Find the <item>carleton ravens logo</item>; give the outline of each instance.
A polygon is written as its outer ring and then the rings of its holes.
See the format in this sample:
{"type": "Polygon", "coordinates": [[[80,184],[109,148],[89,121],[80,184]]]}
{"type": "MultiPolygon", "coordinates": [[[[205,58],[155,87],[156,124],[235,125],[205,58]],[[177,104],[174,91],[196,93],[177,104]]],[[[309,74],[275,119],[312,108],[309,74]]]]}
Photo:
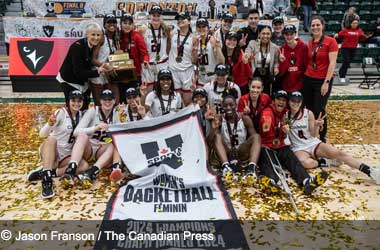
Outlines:
{"type": "Polygon", "coordinates": [[[44,41],[36,39],[26,41],[17,41],[18,51],[20,56],[22,60],[29,70],[34,74],[36,74],[45,66],[49,59],[53,48],[54,43],[51,41],[44,41]]]}
{"type": "Polygon", "coordinates": [[[182,149],[183,141],[181,135],[175,135],[175,136],[165,139],[166,148],[159,148],[157,141],[141,144],[141,148],[147,159],[148,167],[158,166],[161,164],[165,164],[169,166],[174,169],[176,169],[182,166],[182,149]]]}
{"type": "Polygon", "coordinates": [[[54,26],[48,25],[44,26],[43,25],[43,30],[44,34],[48,37],[51,37],[53,34],[54,30],[54,26]]]}

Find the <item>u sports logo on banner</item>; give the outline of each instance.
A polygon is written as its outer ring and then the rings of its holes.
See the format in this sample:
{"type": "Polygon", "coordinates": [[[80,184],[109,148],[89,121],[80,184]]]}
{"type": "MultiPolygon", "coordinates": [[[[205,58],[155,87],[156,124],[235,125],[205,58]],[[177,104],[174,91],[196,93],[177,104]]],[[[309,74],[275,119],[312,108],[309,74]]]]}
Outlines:
{"type": "Polygon", "coordinates": [[[179,168],[183,163],[182,154],[182,150],[183,140],[180,134],[173,136],[164,140],[167,147],[160,149],[157,141],[148,142],[148,143],[141,144],[141,148],[143,153],[146,157],[148,165],[148,167],[158,166],[161,164],[165,164],[174,169],[179,168]]]}
{"type": "Polygon", "coordinates": [[[51,55],[53,49],[54,43],[53,41],[45,41],[37,39],[25,41],[17,41],[17,45],[19,54],[25,66],[35,75],[45,66],[49,59],[51,55]]]}

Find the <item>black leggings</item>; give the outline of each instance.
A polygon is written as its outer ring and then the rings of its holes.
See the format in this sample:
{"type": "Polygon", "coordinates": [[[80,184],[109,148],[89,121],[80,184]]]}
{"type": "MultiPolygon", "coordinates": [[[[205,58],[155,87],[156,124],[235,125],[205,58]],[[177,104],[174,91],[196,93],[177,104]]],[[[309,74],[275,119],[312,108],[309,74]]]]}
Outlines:
{"type": "MultiPolygon", "coordinates": [[[[320,79],[312,78],[304,75],[303,87],[302,91],[304,102],[306,108],[312,111],[316,119],[322,111],[322,115],[327,114],[325,109],[329,97],[331,92],[333,82],[333,78],[330,80],[328,92],[325,96],[321,96],[321,87],[325,79],[320,79]]],[[[322,131],[320,131],[320,140],[326,143],[327,125],[327,117],[324,120],[324,125],[322,131]]]]}
{"type": "Polygon", "coordinates": [[[292,177],[296,182],[300,186],[302,186],[305,179],[310,177],[303,166],[293,152],[291,151],[289,146],[287,146],[277,149],[272,149],[262,148],[260,153],[259,164],[261,174],[270,178],[278,182],[279,180],[278,175],[274,172],[270,159],[274,164],[276,162],[273,156],[273,151],[276,152],[277,157],[283,169],[286,169],[290,171],[292,177]],[[268,157],[269,152],[270,160],[268,157]]]}

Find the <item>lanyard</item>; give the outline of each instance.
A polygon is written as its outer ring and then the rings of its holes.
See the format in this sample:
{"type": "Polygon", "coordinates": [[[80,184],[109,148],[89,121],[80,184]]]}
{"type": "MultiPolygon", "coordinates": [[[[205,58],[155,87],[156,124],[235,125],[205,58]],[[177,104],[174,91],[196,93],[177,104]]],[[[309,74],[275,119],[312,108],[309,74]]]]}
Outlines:
{"type": "MultiPolygon", "coordinates": [[[[312,57],[312,67],[314,71],[316,68],[316,61],[317,53],[320,48],[322,48],[323,41],[324,39],[324,35],[322,35],[321,39],[320,39],[318,44],[316,48],[313,48],[312,57]]],[[[312,43],[313,44],[314,42],[314,38],[312,43]]]]}
{"type": "Polygon", "coordinates": [[[270,107],[270,108],[272,112],[274,117],[275,129],[275,139],[279,139],[279,135],[281,126],[281,123],[280,118],[278,121],[277,118],[275,111],[274,112],[273,107],[270,107]]]}
{"type": "Polygon", "coordinates": [[[69,115],[71,122],[72,126],[72,130],[69,138],[69,143],[71,143],[74,141],[72,140],[74,131],[79,122],[80,115],[80,111],[77,112],[75,120],[72,117],[72,116],[71,112],[69,108],[66,108],[67,111],[69,115]]]}
{"type": "Polygon", "coordinates": [[[292,66],[294,66],[296,62],[295,52],[291,52],[291,56],[290,56],[289,60],[292,66]]]}
{"type": "Polygon", "coordinates": [[[231,126],[228,120],[226,118],[226,123],[228,132],[230,139],[231,148],[234,149],[238,144],[238,139],[237,131],[238,119],[237,115],[235,115],[234,120],[234,127],[232,131],[231,126]]]}
{"type": "Polygon", "coordinates": [[[188,31],[184,39],[180,45],[180,32],[178,29],[177,44],[177,55],[178,57],[182,57],[184,52],[184,46],[187,40],[191,33],[192,32],[188,31]]]}
{"type": "Polygon", "coordinates": [[[202,39],[200,39],[200,51],[199,60],[199,64],[204,65],[208,65],[207,55],[206,53],[207,49],[207,45],[210,37],[211,36],[207,35],[205,41],[204,45],[202,42],[202,39]]]}
{"type": "Polygon", "coordinates": [[[226,82],[225,82],[223,91],[219,92],[221,91],[217,91],[217,83],[218,82],[214,81],[214,89],[213,89],[215,93],[222,96],[223,93],[227,91],[225,90],[230,90],[232,88],[227,80],[226,82]]]}
{"type": "Polygon", "coordinates": [[[102,121],[108,124],[111,124],[113,120],[113,109],[111,110],[110,115],[106,118],[105,114],[104,113],[101,108],[101,106],[99,109],[101,117],[102,117],[102,121]]]}
{"type": "Polygon", "coordinates": [[[155,33],[155,30],[154,30],[152,25],[150,25],[151,30],[153,38],[153,41],[156,46],[156,57],[158,57],[161,49],[161,24],[158,30],[158,40],[155,33]]]}
{"type": "Polygon", "coordinates": [[[166,109],[165,107],[163,99],[161,95],[158,95],[158,100],[159,98],[161,108],[162,114],[163,115],[170,113],[172,99],[172,95],[169,95],[168,103],[166,109]]]}
{"type": "Polygon", "coordinates": [[[130,55],[132,41],[131,38],[132,40],[131,35],[132,31],[131,30],[128,34],[128,40],[127,51],[130,55]]]}
{"type": "MultiPolygon", "coordinates": [[[[108,37],[106,33],[104,31],[103,33],[107,41],[108,46],[110,51],[110,54],[114,54],[115,51],[113,49],[111,45],[108,37]]],[[[116,44],[114,40],[115,45],[116,47],[116,44]]]]}
{"type": "Polygon", "coordinates": [[[260,101],[260,94],[259,96],[256,103],[256,108],[253,107],[253,104],[250,97],[249,102],[249,104],[251,112],[251,113],[253,116],[252,118],[256,118],[258,114],[258,112],[260,101]],[[252,111],[255,110],[255,112],[252,111]],[[253,114],[254,112],[254,115],[253,114]]]}
{"type": "MultiPolygon", "coordinates": [[[[133,116],[133,114],[131,109],[128,104],[128,114],[131,122],[133,122],[134,121],[133,116]]],[[[137,118],[137,120],[141,120],[141,117],[138,113],[137,118]]]]}
{"type": "Polygon", "coordinates": [[[225,34],[223,34],[222,29],[221,27],[220,32],[220,34],[222,45],[226,44],[225,43],[225,34]]]}
{"type": "Polygon", "coordinates": [[[269,44],[265,56],[264,58],[264,54],[262,50],[261,45],[260,46],[261,62],[261,68],[265,68],[266,67],[266,63],[268,55],[270,50],[269,49],[269,44]]]}

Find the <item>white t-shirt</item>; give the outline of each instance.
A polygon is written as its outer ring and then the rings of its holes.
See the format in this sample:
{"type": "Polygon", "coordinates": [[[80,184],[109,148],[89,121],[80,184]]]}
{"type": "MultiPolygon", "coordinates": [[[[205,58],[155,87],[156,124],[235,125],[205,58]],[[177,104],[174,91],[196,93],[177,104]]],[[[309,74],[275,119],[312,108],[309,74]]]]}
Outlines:
{"type": "Polygon", "coordinates": [[[150,107],[150,111],[152,115],[152,117],[157,117],[163,115],[163,113],[174,112],[182,107],[182,103],[181,96],[179,93],[175,92],[174,96],[170,96],[170,107],[168,107],[169,97],[169,95],[162,95],[162,99],[163,111],[162,109],[160,100],[157,96],[155,91],[151,91],[147,96],[145,100],[145,105],[150,107]]]}

